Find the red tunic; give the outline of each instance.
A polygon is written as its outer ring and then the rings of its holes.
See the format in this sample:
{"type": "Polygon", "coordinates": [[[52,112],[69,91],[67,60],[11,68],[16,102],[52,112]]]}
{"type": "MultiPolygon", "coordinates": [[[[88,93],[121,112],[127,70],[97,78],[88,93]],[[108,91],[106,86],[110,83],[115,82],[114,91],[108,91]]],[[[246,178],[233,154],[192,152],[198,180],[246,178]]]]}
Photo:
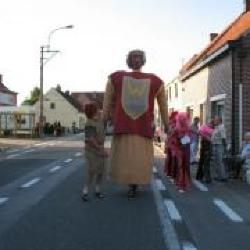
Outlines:
{"type": "Polygon", "coordinates": [[[153,138],[153,127],[154,117],[153,113],[154,109],[154,99],[159,89],[163,83],[162,80],[155,75],[154,74],[138,72],[131,72],[119,71],[110,75],[110,79],[112,84],[114,88],[114,98],[113,102],[114,111],[113,118],[114,134],[135,134],[140,135],[144,137],[153,138]]]}

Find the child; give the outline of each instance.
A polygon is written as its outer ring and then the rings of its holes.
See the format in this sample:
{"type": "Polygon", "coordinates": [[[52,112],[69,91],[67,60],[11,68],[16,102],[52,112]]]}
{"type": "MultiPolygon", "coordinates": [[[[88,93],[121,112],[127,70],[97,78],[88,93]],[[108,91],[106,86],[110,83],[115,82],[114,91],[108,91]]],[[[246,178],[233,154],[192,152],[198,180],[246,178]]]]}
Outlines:
{"type": "Polygon", "coordinates": [[[104,148],[104,125],[101,119],[100,113],[97,109],[96,105],[94,103],[90,103],[85,105],[85,113],[87,117],[87,121],[85,127],[85,147],[86,169],[86,173],[85,184],[83,188],[81,197],[83,201],[88,201],[88,192],[91,185],[95,179],[95,194],[97,198],[104,198],[104,196],[100,189],[103,180],[104,170],[104,158],[107,157],[107,153],[104,148]]]}

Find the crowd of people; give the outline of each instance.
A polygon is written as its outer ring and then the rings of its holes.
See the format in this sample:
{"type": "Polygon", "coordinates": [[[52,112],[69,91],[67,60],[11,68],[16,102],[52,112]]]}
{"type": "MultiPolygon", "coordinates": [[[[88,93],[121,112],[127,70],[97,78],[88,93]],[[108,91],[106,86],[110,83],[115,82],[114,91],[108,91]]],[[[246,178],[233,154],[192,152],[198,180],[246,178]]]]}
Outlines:
{"type": "Polygon", "coordinates": [[[222,117],[216,116],[207,124],[199,125],[199,118],[195,117],[191,125],[187,114],[180,112],[173,112],[170,117],[170,129],[165,144],[166,161],[165,162],[165,173],[176,185],[180,192],[186,191],[189,186],[191,177],[190,170],[192,167],[195,173],[196,171],[194,178],[208,184],[213,181],[226,182],[230,177],[239,179],[241,170],[249,168],[246,163],[250,160],[250,133],[246,133],[241,153],[238,155],[233,156],[229,155],[225,128],[221,118],[222,117]],[[233,164],[229,165],[227,160],[228,156],[233,164]],[[186,144],[182,143],[185,137],[190,138],[185,140],[186,144]],[[183,121],[180,126],[180,120],[181,116],[183,121]],[[199,153],[199,159],[197,162],[198,151],[199,153]],[[182,133],[180,133],[180,128],[182,128],[182,133]],[[195,164],[198,168],[194,169],[195,164]]]}
{"type": "MultiPolygon", "coordinates": [[[[53,123],[46,122],[43,127],[43,132],[45,135],[49,135],[60,136],[65,133],[65,128],[61,126],[61,125],[60,121],[58,121],[53,123]]],[[[39,134],[39,123],[36,123],[34,131],[36,137],[37,136],[38,138],[39,134]]]]}

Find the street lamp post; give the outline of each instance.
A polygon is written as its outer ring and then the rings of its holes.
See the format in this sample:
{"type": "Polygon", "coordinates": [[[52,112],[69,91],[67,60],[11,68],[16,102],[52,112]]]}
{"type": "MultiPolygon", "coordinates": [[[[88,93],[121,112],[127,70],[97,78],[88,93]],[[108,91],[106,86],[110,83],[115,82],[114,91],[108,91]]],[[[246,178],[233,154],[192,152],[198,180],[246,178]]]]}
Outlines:
{"type": "Polygon", "coordinates": [[[43,112],[43,80],[44,70],[44,66],[55,54],[59,52],[60,51],[54,50],[50,50],[50,43],[51,37],[57,30],[66,29],[71,29],[75,26],[71,25],[67,25],[67,26],[60,27],[52,30],[49,34],[48,38],[48,42],[47,45],[40,46],[40,102],[39,111],[40,109],[39,116],[39,136],[42,137],[43,135],[43,125],[44,121],[43,112]],[[44,57],[44,53],[53,53],[50,57],[46,58],[44,57]],[[45,49],[46,47],[46,51],[45,49]]]}

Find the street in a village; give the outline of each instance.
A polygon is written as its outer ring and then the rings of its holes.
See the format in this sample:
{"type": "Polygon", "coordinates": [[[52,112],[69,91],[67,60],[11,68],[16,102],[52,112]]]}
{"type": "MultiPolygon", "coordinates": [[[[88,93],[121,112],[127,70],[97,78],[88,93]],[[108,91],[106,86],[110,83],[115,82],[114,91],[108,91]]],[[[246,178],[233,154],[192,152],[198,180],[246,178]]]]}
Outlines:
{"type": "MultiPolygon", "coordinates": [[[[104,188],[106,196],[104,200],[98,200],[93,196],[89,202],[83,202],[80,197],[85,165],[83,137],[84,133],[71,136],[39,140],[21,139],[4,139],[5,148],[0,154],[0,250],[83,250],[126,250],[143,250],[186,249],[219,250],[223,249],[232,250],[249,250],[250,226],[250,198],[249,187],[244,181],[231,179],[226,183],[214,182],[206,185],[194,180],[189,192],[179,193],[163,173],[164,155],[161,147],[155,145],[155,160],[151,185],[140,188],[138,196],[135,200],[128,200],[125,187],[112,184],[108,177],[104,188]]],[[[105,146],[110,148],[110,138],[107,138],[105,146]]]]}
{"type": "Polygon", "coordinates": [[[73,0],[36,0],[8,0],[1,3],[0,27],[1,35],[0,58],[0,250],[250,250],[250,31],[250,0],[171,1],[73,0]]]}

